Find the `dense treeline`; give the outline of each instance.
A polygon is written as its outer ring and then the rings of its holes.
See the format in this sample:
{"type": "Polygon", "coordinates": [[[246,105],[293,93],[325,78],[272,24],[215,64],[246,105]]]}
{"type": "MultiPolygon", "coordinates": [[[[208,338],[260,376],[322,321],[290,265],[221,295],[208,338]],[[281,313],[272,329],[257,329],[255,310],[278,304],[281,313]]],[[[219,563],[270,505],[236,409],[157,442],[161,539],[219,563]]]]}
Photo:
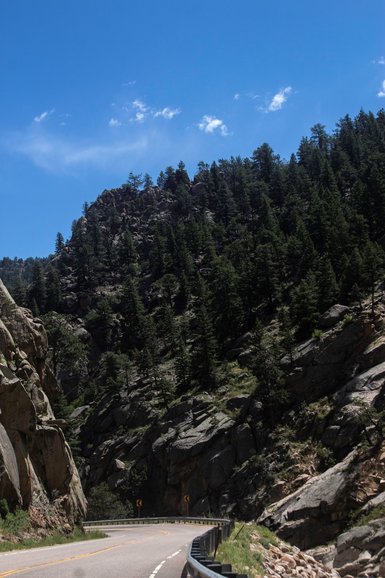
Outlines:
{"type": "MultiPolygon", "coordinates": [[[[121,388],[129,372],[139,371],[154,382],[167,404],[173,388],[184,391],[194,384],[214,388],[218,377],[218,368],[244,332],[252,330],[256,343],[261,345],[260,325],[275,314],[279,320],[281,353],[290,351],[293,338],[311,335],[321,314],[336,301],[359,304],[364,293],[373,292],[384,262],[385,202],[385,113],[382,109],[377,115],[361,111],[355,119],[345,116],[330,136],[319,123],[312,128],[310,137],[302,139],[297,152],[286,163],[264,143],[248,158],[233,158],[208,165],[202,162],[191,180],[182,161],[177,168],[168,167],[154,184],[149,176],[130,175],[127,183],[118,189],[104,192],[93,204],[84,206],[84,215],[73,223],[71,239],[66,242],[58,233],[55,256],[46,263],[35,259],[27,284],[23,284],[23,275],[17,275],[12,288],[18,302],[29,306],[38,315],[54,311],[61,315],[82,317],[95,344],[92,355],[99,360],[98,379],[111,388],[121,388]],[[165,360],[171,360],[172,369],[164,370],[165,360]]],[[[268,365],[267,352],[260,345],[254,371],[259,381],[272,379],[262,373],[268,365]]],[[[274,388],[279,384],[279,376],[274,376],[274,388]]]]}

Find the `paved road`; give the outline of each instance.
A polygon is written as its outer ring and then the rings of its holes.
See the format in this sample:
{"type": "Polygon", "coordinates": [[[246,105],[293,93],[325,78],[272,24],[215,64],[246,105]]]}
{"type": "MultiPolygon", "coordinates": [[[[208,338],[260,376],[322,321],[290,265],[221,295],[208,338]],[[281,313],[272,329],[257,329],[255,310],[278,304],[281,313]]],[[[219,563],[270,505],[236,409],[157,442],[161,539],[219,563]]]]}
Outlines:
{"type": "Polygon", "coordinates": [[[108,538],[49,547],[4,553],[0,554],[0,578],[8,576],[20,576],[34,578],[54,577],[59,578],[181,578],[185,563],[187,547],[194,537],[206,531],[209,527],[197,525],[160,524],[162,525],[116,526],[101,528],[108,534],[108,538]]]}

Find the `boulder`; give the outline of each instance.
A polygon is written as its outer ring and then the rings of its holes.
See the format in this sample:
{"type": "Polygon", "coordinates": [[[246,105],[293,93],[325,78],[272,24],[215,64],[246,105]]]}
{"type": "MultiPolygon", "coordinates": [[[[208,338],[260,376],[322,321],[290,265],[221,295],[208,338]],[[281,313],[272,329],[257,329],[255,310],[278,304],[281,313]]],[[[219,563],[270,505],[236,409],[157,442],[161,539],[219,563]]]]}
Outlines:
{"type": "Polygon", "coordinates": [[[318,324],[321,329],[325,329],[329,328],[333,326],[343,319],[350,311],[349,307],[339,304],[335,304],[324,313],[319,320],[318,324]]]}
{"type": "Polygon", "coordinates": [[[385,518],[381,518],[373,521],[364,526],[354,527],[339,536],[336,543],[336,550],[333,565],[335,569],[339,572],[341,576],[351,575],[356,576],[360,575],[367,571],[371,574],[370,568],[374,565],[385,561],[385,518]]]}
{"type": "Polygon", "coordinates": [[[321,474],[311,479],[293,493],[268,507],[257,521],[262,524],[277,532],[279,536],[301,548],[306,549],[329,541],[338,535],[346,523],[350,506],[349,495],[357,476],[357,469],[355,463],[356,453],[352,452],[345,460],[321,474]]]}

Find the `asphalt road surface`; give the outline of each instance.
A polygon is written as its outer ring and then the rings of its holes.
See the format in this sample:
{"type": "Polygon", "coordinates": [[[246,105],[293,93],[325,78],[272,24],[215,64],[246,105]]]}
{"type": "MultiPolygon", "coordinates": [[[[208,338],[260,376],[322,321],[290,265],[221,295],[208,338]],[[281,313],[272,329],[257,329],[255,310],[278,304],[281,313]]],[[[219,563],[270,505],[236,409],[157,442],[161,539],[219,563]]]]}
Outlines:
{"type": "Polygon", "coordinates": [[[99,527],[108,534],[108,538],[28,550],[0,553],[0,578],[11,576],[21,576],[33,578],[159,578],[185,578],[184,570],[187,548],[192,539],[206,531],[210,527],[199,525],[159,524],[150,525],[99,527]]]}

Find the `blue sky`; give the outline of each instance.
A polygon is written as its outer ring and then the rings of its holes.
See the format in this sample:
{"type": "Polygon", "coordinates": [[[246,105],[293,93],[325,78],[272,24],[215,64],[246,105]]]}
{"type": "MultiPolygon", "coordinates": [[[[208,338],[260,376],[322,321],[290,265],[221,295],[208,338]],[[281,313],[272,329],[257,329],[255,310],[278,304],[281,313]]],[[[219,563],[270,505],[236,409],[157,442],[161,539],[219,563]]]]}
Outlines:
{"type": "Polygon", "coordinates": [[[1,212],[0,257],[46,256],[53,251],[57,231],[69,237],[72,220],[80,216],[83,203],[93,201],[102,190],[125,183],[129,173],[150,173],[155,179],[162,169],[183,160],[192,175],[199,160],[208,162],[233,155],[249,156],[264,141],[285,159],[296,150],[301,137],[309,134],[310,127],[319,122],[332,131],[338,119],[348,113],[355,116],[361,108],[375,112],[385,105],[385,0],[262,1],[258,0],[76,0],[14,0],[0,4],[0,208],[1,212]]]}

